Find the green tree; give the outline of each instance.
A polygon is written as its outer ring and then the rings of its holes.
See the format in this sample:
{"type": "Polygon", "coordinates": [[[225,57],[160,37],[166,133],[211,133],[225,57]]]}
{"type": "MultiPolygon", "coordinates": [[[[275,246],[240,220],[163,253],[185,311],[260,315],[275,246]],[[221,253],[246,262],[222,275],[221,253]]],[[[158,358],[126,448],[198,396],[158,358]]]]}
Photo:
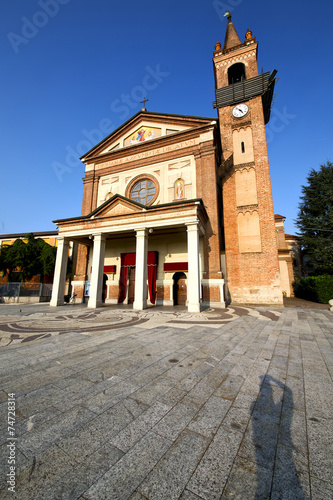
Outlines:
{"type": "Polygon", "coordinates": [[[19,269],[23,268],[25,264],[25,243],[21,239],[17,239],[12,245],[6,245],[1,247],[0,260],[0,269],[4,274],[8,276],[9,281],[11,281],[13,272],[18,268],[19,269]]]}
{"type": "Polygon", "coordinates": [[[34,276],[39,275],[42,283],[45,276],[51,276],[54,271],[56,252],[56,248],[50,245],[40,238],[35,239],[33,233],[27,234],[27,243],[18,238],[12,245],[2,247],[0,253],[0,269],[10,280],[14,271],[18,272],[19,281],[28,281],[34,276]]]}
{"type": "Polygon", "coordinates": [[[309,274],[316,275],[328,274],[333,276],[333,171],[333,165],[329,160],[325,164],[321,165],[319,171],[312,169],[307,177],[308,185],[302,187],[302,195],[300,199],[298,216],[295,222],[299,230],[297,234],[299,237],[304,259],[309,269],[309,274]]]}

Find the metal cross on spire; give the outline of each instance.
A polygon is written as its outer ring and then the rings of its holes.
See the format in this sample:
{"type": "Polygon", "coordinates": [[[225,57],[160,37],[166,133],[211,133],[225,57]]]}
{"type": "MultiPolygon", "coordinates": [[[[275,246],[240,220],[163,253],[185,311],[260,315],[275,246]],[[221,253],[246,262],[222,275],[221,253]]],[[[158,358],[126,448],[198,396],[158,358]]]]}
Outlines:
{"type": "Polygon", "coordinates": [[[139,102],[143,104],[143,107],[142,107],[141,111],[146,111],[146,105],[145,107],[146,102],[150,101],[144,97],[143,101],[141,101],[139,102]]]}

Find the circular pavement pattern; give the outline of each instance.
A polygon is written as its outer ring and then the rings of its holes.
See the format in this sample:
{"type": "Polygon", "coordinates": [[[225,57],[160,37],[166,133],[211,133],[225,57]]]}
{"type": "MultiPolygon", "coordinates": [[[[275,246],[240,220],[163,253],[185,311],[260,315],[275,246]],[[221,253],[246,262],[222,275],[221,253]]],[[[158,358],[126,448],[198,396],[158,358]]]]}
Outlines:
{"type": "Polygon", "coordinates": [[[84,334],[102,333],[127,327],[135,327],[147,329],[163,326],[177,327],[186,329],[198,325],[210,328],[218,328],[242,316],[249,316],[268,321],[277,321],[281,313],[277,311],[262,311],[251,308],[234,306],[226,309],[217,309],[211,308],[196,314],[187,312],[186,308],[182,310],[161,308],[152,308],[142,311],[135,311],[131,309],[122,309],[118,307],[104,307],[94,310],[90,310],[72,307],[71,310],[59,311],[26,313],[24,308],[14,315],[0,315],[0,346],[4,347],[19,343],[23,343],[56,335],[65,334],[69,332],[76,332],[84,334]]]}

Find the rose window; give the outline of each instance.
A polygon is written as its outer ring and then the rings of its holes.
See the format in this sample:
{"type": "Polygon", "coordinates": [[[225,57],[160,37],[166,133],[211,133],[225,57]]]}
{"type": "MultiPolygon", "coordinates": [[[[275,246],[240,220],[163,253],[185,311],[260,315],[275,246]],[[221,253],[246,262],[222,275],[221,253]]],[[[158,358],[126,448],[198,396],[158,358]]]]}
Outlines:
{"type": "Polygon", "coordinates": [[[142,179],[135,183],[130,192],[130,197],[132,200],[145,205],[148,205],[154,200],[156,192],[156,188],[154,184],[151,180],[147,179],[142,179]]]}

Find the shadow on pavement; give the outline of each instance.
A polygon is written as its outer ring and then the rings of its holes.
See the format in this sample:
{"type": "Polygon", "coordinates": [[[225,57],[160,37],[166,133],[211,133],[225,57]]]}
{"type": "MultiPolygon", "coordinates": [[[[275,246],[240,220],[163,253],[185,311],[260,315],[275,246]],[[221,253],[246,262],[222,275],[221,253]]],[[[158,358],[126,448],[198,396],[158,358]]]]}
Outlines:
{"type": "Polygon", "coordinates": [[[282,382],[269,375],[259,377],[262,383],[258,400],[252,403],[252,427],[257,467],[257,488],[255,500],[267,500],[267,498],[273,498],[307,500],[299,480],[293,456],[293,452],[297,451],[292,441],[291,430],[293,411],[293,399],[292,390],[282,382]],[[284,418],[280,420],[283,400],[288,407],[288,411],[284,412],[284,418]],[[273,476],[272,484],[267,478],[272,474],[273,476]],[[273,490],[267,491],[271,483],[273,490]],[[282,441],[278,438],[282,435],[282,441]]]}

